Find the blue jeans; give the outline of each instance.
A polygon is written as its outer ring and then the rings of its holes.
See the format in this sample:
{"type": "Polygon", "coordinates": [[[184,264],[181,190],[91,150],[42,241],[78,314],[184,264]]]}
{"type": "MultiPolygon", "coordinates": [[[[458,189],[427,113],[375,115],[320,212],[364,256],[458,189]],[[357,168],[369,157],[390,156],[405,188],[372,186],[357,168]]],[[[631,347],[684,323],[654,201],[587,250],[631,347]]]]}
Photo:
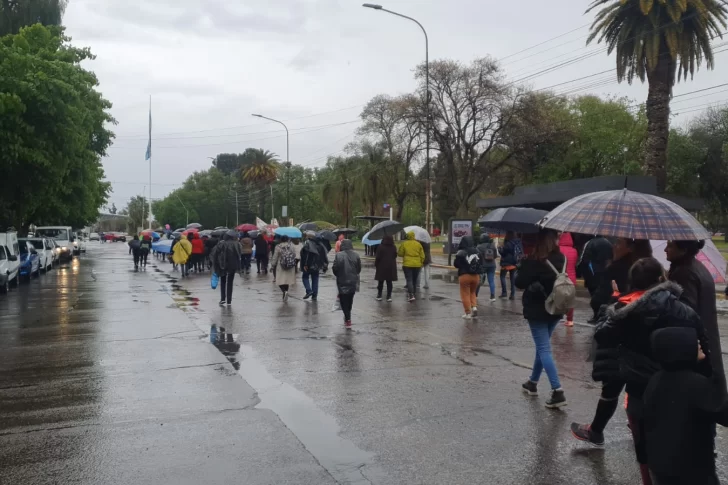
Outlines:
{"type": "Polygon", "coordinates": [[[316,297],[318,293],[319,281],[319,271],[312,272],[302,271],[302,281],[305,288],[307,294],[311,294],[316,297]],[[310,278],[310,284],[309,281],[309,276],[310,278]]]}
{"type": "Polygon", "coordinates": [[[501,296],[507,296],[506,279],[507,273],[510,277],[510,295],[513,296],[515,295],[515,281],[517,273],[516,269],[510,270],[501,269],[500,276],[502,291],[501,296]]]}
{"type": "Polygon", "coordinates": [[[480,284],[476,290],[476,296],[478,296],[480,289],[484,282],[487,277],[490,293],[491,298],[495,298],[495,267],[492,268],[488,269],[480,275],[481,281],[480,279],[480,284]]]}
{"type": "Polygon", "coordinates": [[[558,323],[558,320],[546,321],[535,321],[529,320],[528,322],[536,348],[536,353],[532,373],[530,380],[536,383],[539,381],[542,371],[545,370],[552,388],[558,390],[561,386],[556,367],[552,354],[550,339],[553,332],[558,323]]]}

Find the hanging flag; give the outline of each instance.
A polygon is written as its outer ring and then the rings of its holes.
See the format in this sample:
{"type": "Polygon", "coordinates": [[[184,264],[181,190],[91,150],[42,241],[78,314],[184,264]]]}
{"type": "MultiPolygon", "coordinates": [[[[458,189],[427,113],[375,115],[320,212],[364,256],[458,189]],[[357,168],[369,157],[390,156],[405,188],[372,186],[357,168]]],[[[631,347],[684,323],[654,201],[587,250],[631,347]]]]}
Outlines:
{"type": "Polygon", "coordinates": [[[146,152],[145,160],[149,160],[151,159],[152,139],[151,141],[152,131],[152,124],[151,103],[151,99],[150,97],[149,118],[149,133],[148,144],[146,152]]]}

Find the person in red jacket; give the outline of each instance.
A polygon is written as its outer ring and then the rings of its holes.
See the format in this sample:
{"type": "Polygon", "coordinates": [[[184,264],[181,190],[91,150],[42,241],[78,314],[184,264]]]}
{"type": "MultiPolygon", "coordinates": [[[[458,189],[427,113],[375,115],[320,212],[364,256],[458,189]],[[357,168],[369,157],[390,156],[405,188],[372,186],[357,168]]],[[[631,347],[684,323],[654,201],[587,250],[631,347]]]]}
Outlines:
{"type": "MultiPolygon", "coordinates": [[[[570,280],[575,284],[576,282],[576,268],[578,261],[578,253],[574,246],[573,239],[570,233],[565,232],[560,236],[559,245],[560,252],[566,257],[566,272],[570,280]]],[[[572,308],[567,313],[565,326],[569,327],[573,327],[574,308],[572,308]]]]}
{"type": "Polygon", "coordinates": [[[200,272],[204,270],[204,241],[198,236],[200,235],[195,235],[191,242],[192,246],[191,265],[195,270],[196,272],[200,272]]]}

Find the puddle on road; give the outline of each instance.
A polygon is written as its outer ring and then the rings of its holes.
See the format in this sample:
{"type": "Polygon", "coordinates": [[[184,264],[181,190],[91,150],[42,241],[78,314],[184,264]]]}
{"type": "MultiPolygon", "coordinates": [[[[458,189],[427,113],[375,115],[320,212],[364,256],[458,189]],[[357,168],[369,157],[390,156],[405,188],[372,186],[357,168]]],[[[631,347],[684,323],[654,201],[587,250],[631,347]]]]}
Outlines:
{"type": "Polygon", "coordinates": [[[382,469],[372,463],[374,454],[358,448],[350,441],[339,436],[340,429],[335,419],[318,408],[312,398],[291,386],[274,378],[259,361],[255,359],[253,349],[242,344],[240,351],[244,357],[237,362],[240,366],[238,372],[258,393],[261,402],[256,407],[272,410],[301,442],[305,447],[333,477],[338,483],[363,484],[376,483],[386,477],[382,469]]]}
{"type": "Polygon", "coordinates": [[[441,280],[445,282],[452,283],[458,283],[459,281],[459,277],[455,274],[445,273],[447,274],[433,274],[429,277],[434,280],[441,280]]]}

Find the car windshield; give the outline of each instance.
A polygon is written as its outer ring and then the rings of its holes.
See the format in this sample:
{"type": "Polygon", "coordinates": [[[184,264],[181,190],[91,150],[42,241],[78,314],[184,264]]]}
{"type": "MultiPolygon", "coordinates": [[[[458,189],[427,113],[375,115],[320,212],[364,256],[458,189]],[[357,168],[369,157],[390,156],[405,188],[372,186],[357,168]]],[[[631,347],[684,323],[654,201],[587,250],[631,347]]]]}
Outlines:
{"type": "Polygon", "coordinates": [[[37,229],[35,233],[38,236],[49,237],[58,240],[69,240],[69,232],[67,229],[59,228],[48,228],[44,229],[37,229]]]}
{"type": "Polygon", "coordinates": [[[5,260],[6,258],[6,252],[4,248],[5,247],[0,247],[0,260],[5,260]]]}

